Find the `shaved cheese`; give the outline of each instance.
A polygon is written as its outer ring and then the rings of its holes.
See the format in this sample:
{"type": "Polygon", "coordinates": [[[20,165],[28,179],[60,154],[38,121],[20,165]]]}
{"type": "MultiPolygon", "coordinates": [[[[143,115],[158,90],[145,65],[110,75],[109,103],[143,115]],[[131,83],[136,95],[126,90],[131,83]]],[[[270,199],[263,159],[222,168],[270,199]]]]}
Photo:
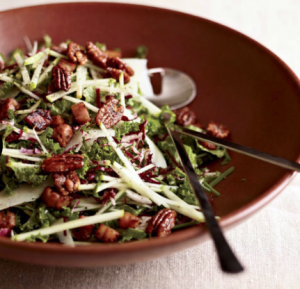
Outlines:
{"type": "MultiPolygon", "coordinates": [[[[58,238],[61,243],[68,246],[73,247],[75,246],[73,238],[70,232],[70,230],[66,230],[64,231],[58,232],[57,235],[58,238]]],[[[52,225],[56,225],[64,223],[64,219],[62,218],[58,220],[52,225]]]]}
{"type": "Polygon", "coordinates": [[[166,168],[167,166],[166,160],[165,159],[162,153],[152,140],[147,136],[146,135],[146,140],[152,153],[152,161],[157,167],[166,168]]]}
{"type": "Polygon", "coordinates": [[[0,210],[2,210],[11,207],[23,204],[23,203],[30,202],[34,201],[40,197],[46,187],[52,185],[52,181],[48,180],[44,182],[40,185],[36,187],[32,187],[31,185],[21,185],[17,188],[13,190],[13,194],[9,195],[3,192],[0,192],[0,210]]]}

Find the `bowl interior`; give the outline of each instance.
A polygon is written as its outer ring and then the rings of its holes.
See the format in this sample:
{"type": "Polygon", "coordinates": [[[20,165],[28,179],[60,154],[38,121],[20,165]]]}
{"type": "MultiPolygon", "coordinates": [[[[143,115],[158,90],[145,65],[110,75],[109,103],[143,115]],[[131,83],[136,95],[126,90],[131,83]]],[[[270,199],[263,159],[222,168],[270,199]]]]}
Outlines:
{"type": "MultiPolygon", "coordinates": [[[[149,67],[170,67],[188,73],[197,84],[198,95],[190,106],[197,114],[199,122],[204,125],[213,120],[225,124],[230,128],[232,141],[292,160],[299,158],[300,144],[300,102],[300,92],[298,80],[282,61],[256,42],[230,29],[204,19],[168,10],[135,5],[104,3],[70,3],[66,4],[46,5],[14,10],[0,13],[0,51],[7,53],[15,47],[24,47],[22,38],[26,35],[32,40],[40,40],[44,34],[49,34],[55,43],[69,39],[84,45],[86,41],[98,41],[107,44],[108,48],[121,47],[124,56],[134,56],[136,47],[143,44],[149,48],[149,67]]],[[[291,177],[291,173],[283,169],[231,152],[232,162],[226,166],[214,165],[216,169],[223,171],[230,166],[235,166],[235,172],[216,187],[221,193],[221,197],[214,199],[214,209],[219,216],[226,216],[230,223],[237,220],[236,216],[241,210],[252,212],[251,207],[255,207],[277,187],[291,177]]],[[[177,235],[184,234],[178,231],[177,235]]]]}

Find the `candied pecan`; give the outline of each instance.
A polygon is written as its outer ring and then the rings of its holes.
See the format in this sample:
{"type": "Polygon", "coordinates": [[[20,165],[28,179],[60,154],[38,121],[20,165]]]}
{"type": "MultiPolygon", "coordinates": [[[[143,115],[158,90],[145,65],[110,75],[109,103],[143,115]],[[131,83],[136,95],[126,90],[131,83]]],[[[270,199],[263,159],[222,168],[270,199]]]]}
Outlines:
{"type": "Polygon", "coordinates": [[[162,209],[154,216],[153,216],[148,225],[146,229],[146,233],[155,235],[159,237],[164,237],[170,234],[171,234],[171,230],[175,224],[175,221],[177,214],[176,212],[170,209],[162,209]]]}
{"type": "Polygon", "coordinates": [[[33,129],[35,126],[36,131],[41,131],[47,128],[52,122],[52,118],[50,114],[50,111],[46,110],[38,109],[37,110],[31,113],[24,119],[26,123],[32,127],[33,129]]]}
{"type": "Polygon", "coordinates": [[[216,145],[213,144],[208,142],[198,140],[200,141],[198,141],[199,143],[200,144],[204,147],[210,150],[215,150],[217,148],[216,145]]]}
{"type": "Polygon", "coordinates": [[[61,54],[66,55],[67,51],[67,48],[62,46],[51,46],[50,49],[56,52],[61,54]]]}
{"type": "Polygon", "coordinates": [[[86,49],[88,58],[96,65],[102,68],[106,69],[107,65],[106,66],[107,58],[108,58],[107,54],[100,50],[96,45],[91,42],[87,42],[86,45],[86,49]]]}
{"type": "Polygon", "coordinates": [[[112,50],[106,50],[105,53],[106,53],[108,57],[117,57],[121,58],[121,56],[122,56],[120,51],[112,50]]]}
{"type": "Polygon", "coordinates": [[[129,76],[133,76],[134,74],[134,72],[132,68],[119,58],[117,57],[109,57],[107,61],[107,66],[112,68],[119,69],[126,72],[129,76]]]}
{"type": "Polygon", "coordinates": [[[5,211],[1,211],[0,214],[0,228],[6,228],[11,229],[15,227],[16,223],[16,217],[15,213],[11,212],[8,209],[5,213],[5,211]]]}
{"type": "Polygon", "coordinates": [[[71,83],[71,74],[69,70],[58,65],[56,65],[52,70],[52,80],[57,90],[62,90],[67,91],[70,89],[71,83]]]}
{"type": "Polygon", "coordinates": [[[80,102],[76,104],[71,106],[72,113],[75,120],[78,124],[84,124],[90,121],[91,121],[91,119],[87,109],[84,103],[82,102],[80,102]]]}
{"type": "Polygon", "coordinates": [[[103,224],[100,224],[98,228],[95,233],[95,237],[99,240],[105,243],[110,243],[117,242],[120,236],[119,232],[115,230],[110,227],[103,224]]]}
{"type": "Polygon", "coordinates": [[[8,118],[8,110],[11,109],[14,111],[20,108],[20,106],[19,102],[12,98],[8,98],[4,100],[0,100],[0,120],[2,120],[8,118]]]}
{"type": "Polygon", "coordinates": [[[77,191],[80,184],[80,180],[76,172],[75,171],[71,171],[66,174],[59,173],[55,173],[53,174],[54,184],[55,187],[61,195],[68,195],[73,192],[77,191]]]}
{"type": "Polygon", "coordinates": [[[130,80],[130,76],[127,74],[128,73],[119,69],[108,67],[106,68],[107,72],[106,77],[110,77],[116,79],[118,81],[119,81],[119,77],[123,71],[124,83],[128,83],[130,80]]]}
{"type": "Polygon", "coordinates": [[[83,52],[81,49],[80,45],[76,44],[78,43],[70,42],[68,45],[67,54],[69,58],[73,63],[77,63],[80,65],[84,65],[87,61],[87,57],[83,52]]]}
{"type": "Polygon", "coordinates": [[[60,173],[72,171],[82,168],[84,164],[83,157],[82,155],[74,154],[60,154],[62,155],[58,155],[48,158],[46,158],[43,162],[41,166],[42,170],[49,173],[60,173]]]}
{"type": "Polygon", "coordinates": [[[105,103],[99,110],[96,116],[96,121],[97,125],[100,125],[100,123],[103,123],[106,128],[110,128],[118,123],[121,119],[124,112],[124,108],[121,104],[118,108],[117,104],[119,103],[119,100],[115,99],[111,99],[105,103]]]}
{"type": "Polygon", "coordinates": [[[210,122],[207,127],[207,129],[206,129],[208,133],[215,137],[220,138],[222,139],[227,137],[228,136],[230,132],[228,128],[225,126],[216,122],[210,122]]]}
{"type": "Polygon", "coordinates": [[[46,187],[41,197],[42,201],[46,204],[47,207],[58,209],[62,209],[65,205],[66,207],[70,206],[72,199],[70,196],[62,196],[58,193],[52,188],[48,186],[49,187],[46,187]]]}
{"type": "Polygon", "coordinates": [[[123,229],[134,228],[135,228],[139,225],[140,221],[139,217],[136,216],[130,213],[126,212],[125,212],[123,217],[119,219],[119,227],[123,229]]]}
{"type": "Polygon", "coordinates": [[[67,145],[71,140],[73,136],[73,131],[71,126],[67,124],[60,124],[53,129],[53,136],[52,134],[53,139],[59,142],[59,143],[62,147],[66,147],[67,145]]]}
{"type": "Polygon", "coordinates": [[[68,60],[62,58],[59,62],[58,65],[60,67],[67,70],[71,73],[75,71],[76,67],[76,64],[72,63],[73,62],[67,61],[68,60]]]}
{"type": "Polygon", "coordinates": [[[65,123],[65,120],[59,115],[54,115],[56,116],[52,116],[52,121],[53,119],[51,126],[54,127],[58,126],[65,123]]]}
{"type": "Polygon", "coordinates": [[[187,107],[184,107],[184,108],[176,110],[174,112],[176,115],[176,123],[183,126],[191,125],[195,123],[196,121],[196,116],[194,112],[187,107]]]}
{"type": "MultiPolygon", "coordinates": [[[[79,241],[87,241],[91,238],[93,233],[95,229],[95,225],[91,224],[93,225],[88,225],[81,227],[76,228],[72,230],[72,234],[75,239],[79,241]]],[[[80,216],[79,218],[81,219],[85,217],[86,216],[80,216]]]]}

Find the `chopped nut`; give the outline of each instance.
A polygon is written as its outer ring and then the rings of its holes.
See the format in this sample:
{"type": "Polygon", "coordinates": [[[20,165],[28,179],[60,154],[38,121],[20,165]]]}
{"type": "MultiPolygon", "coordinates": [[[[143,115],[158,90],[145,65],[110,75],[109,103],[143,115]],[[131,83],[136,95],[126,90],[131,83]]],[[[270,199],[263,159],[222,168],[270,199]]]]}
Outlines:
{"type": "Polygon", "coordinates": [[[202,141],[198,140],[200,141],[198,141],[200,145],[201,145],[207,149],[211,150],[215,150],[217,148],[216,145],[213,144],[208,142],[202,141]]]}
{"type": "Polygon", "coordinates": [[[101,223],[95,233],[95,237],[99,240],[105,243],[110,243],[117,242],[120,236],[119,232],[101,223]]]}
{"type": "Polygon", "coordinates": [[[53,131],[53,136],[52,134],[53,139],[59,142],[59,143],[62,147],[66,147],[67,145],[71,140],[73,136],[73,131],[71,126],[67,124],[61,124],[57,126],[56,126],[53,131]]]}
{"type": "Polygon", "coordinates": [[[52,118],[50,114],[50,111],[46,110],[38,109],[37,110],[31,113],[24,119],[27,124],[33,128],[35,127],[36,131],[41,131],[47,128],[52,122],[52,118]]]}
{"type": "Polygon", "coordinates": [[[68,154],[60,154],[62,155],[58,155],[45,159],[43,162],[41,166],[42,170],[49,173],[60,173],[72,171],[82,168],[84,164],[83,157],[82,155],[68,154]]]}
{"type": "Polygon", "coordinates": [[[113,68],[121,70],[126,72],[129,76],[133,76],[134,74],[134,72],[132,68],[119,58],[117,57],[111,57],[113,58],[108,58],[107,62],[107,66],[113,68]]]}
{"type": "Polygon", "coordinates": [[[91,119],[89,115],[88,111],[84,103],[80,102],[76,104],[71,106],[72,113],[76,122],[79,124],[84,124],[90,121],[91,121],[91,119]]]}
{"type": "MultiPolygon", "coordinates": [[[[93,233],[95,229],[95,225],[91,224],[93,225],[87,225],[82,227],[76,228],[72,230],[72,234],[75,239],[79,241],[87,241],[91,238],[93,233]]],[[[80,216],[80,219],[84,218],[86,216],[80,216]]]]}
{"type": "Polygon", "coordinates": [[[74,72],[76,68],[76,64],[72,63],[73,62],[67,61],[68,60],[62,58],[61,60],[60,58],[60,62],[59,60],[58,66],[69,71],[71,73],[73,73],[74,72]]]}
{"type": "Polygon", "coordinates": [[[71,171],[66,174],[59,173],[55,173],[53,174],[54,184],[55,187],[61,195],[65,196],[68,195],[73,192],[77,191],[80,184],[80,180],[76,172],[75,171],[71,171]]]}
{"type": "Polygon", "coordinates": [[[71,83],[71,74],[69,70],[58,65],[52,68],[52,77],[54,85],[57,90],[62,90],[67,91],[70,89],[71,83]]]}
{"type": "Polygon", "coordinates": [[[106,76],[109,77],[113,78],[118,81],[119,81],[120,76],[123,71],[124,83],[128,83],[130,81],[130,77],[129,76],[126,72],[119,69],[108,67],[106,68],[107,72],[106,76]]]}
{"type": "Polygon", "coordinates": [[[157,213],[150,221],[146,229],[146,233],[155,235],[159,237],[163,237],[167,236],[171,233],[171,229],[174,227],[177,214],[176,212],[170,209],[163,209],[157,213]]]}
{"type": "Polygon", "coordinates": [[[134,228],[135,228],[139,225],[140,221],[139,217],[136,216],[130,213],[126,212],[125,212],[123,217],[119,219],[119,227],[123,229],[134,228]]]}
{"type": "Polygon", "coordinates": [[[90,60],[96,65],[104,69],[106,69],[107,65],[106,66],[107,58],[108,58],[107,54],[100,50],[96,45],[91,42],[87,42],[86,47],[87,55],[89,59],[90,60]]]}
{"type": "Polygon", "coordinates": [[[15,227],[16,223],[16,217],[15,213],[11,212],[8,209],[5,213],[5,211],[1,211],[0,214],[0,228],[6,228],[11,229],[15,227]]]}
{"type": "Polygon", "coordinates": [[[229,129],[225,126],[221,124],[214,122],[210,122],[207,127],[207,132],[213,136],[221,139],[226,138],[229,134],[230,133],[229,129]]]}
{"type": "Polygon", "coordinates": [[[119,100],[115,99],[111,99],[105,103],[99,110],[96,116],[96,121],[97,125],[100,125],[100,123],[103,123],[106,128],[110,128],[118,123],[121,119],[124,112],[124,108],[121,104],[118,108],[117,104],[119,103],[119,100]]]}
{"type": "Polygon", "coordinates": [[[59,115],[54,115],[56,116],[52,116],[52,120],[53,120],[51,125],[52,127],[56,127],[60,125],[65,123],[64,119],[59,115]]]}
{"type": "Polygon", "coordinates": [[[68,45],[67,54],[69,58],[73,63],[77,63],[80,65],[84,65],[87,61],[87,57],[83,52],[78,44],[73,42],[70,42],[68,45]]]}
{"type": "Polygon", "coordinates": [[[184,107],[184,108],[177,110],[174,111],[174,112],[176,115],[176,123],[183,126],[191,125],[195,123],[196,121],[196,116],[194,112],[187,107],[184,107]]]}
{"type": "Polygon", "coordinates": [[[2,120],[8,118],[8,110],[11,109],[14,111],[20,108],[20,104],[14,99],[12,98],[8,98],[5,100],[0,100],[0,120],[2,120]]]}
{"type": "Polygon", "coordinates": [[[55,193],[54,189],[48,186],[49,187],[46,187],[41,197],[42,201],[46,204],[47,207],[54,208],[59,210],[63,208],[65,205],[66,207],[70,206],[72,199],[70,196],[62,196],[56,192],[55,193]]]}

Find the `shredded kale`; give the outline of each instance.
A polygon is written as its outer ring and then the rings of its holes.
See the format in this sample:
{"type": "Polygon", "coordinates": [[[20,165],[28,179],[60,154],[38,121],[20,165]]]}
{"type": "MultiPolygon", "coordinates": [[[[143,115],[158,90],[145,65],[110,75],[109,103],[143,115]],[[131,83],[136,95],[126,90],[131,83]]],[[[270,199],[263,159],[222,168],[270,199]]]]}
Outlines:
{"type": "Polygon", "coordinates": [[[9,97],[9,93],[13,90],[15,86],[14,85],[12,82],[3,82],[5,83],[1,84],[0,89],[0,98],[3,99],[7,99],[5,98],[9,97]]]}
{"type": "Polygon", "coordinates": [[[60,115],[69,113],[71,109],[72,103],[68,101],[63,99],[63,100],[56,101],[56,102],[52,104],[50,109],[51,115],[60,115]]]}
{"type": "Polygon", "coordinates": [[[122,243],[128,241],[129,241],[133,239],[140,240],[145,239],[147,236],[147,234],[143,231],[135,229],[129,228],[126,230],[120,230],[121,237],[122,237],[120,241],[118,241],[122,243]]]}
{"type": "Polygon", "coordinates": [[[18,181],[19,183],[24,182],[32,184],[34,186],[36,186],[40,184],[46,180],[48,176],[46,175],[41,175],[41,170],[40,168],[30,167],[21,167],[21,168],[17,166],[18,162],[10,162],[6,165],[11,169],[13,170],[18,181]]]}
{"type": "Polygon", "coordinates": [[[52,139],[53,129],[49,127],[47,127],[47,128],[39,137],[42,143],[45,147],[48,150],[55,154],[59,154],[63,153],[64,149],[60,146],[60,144],[56,142],[52,139]]]}

